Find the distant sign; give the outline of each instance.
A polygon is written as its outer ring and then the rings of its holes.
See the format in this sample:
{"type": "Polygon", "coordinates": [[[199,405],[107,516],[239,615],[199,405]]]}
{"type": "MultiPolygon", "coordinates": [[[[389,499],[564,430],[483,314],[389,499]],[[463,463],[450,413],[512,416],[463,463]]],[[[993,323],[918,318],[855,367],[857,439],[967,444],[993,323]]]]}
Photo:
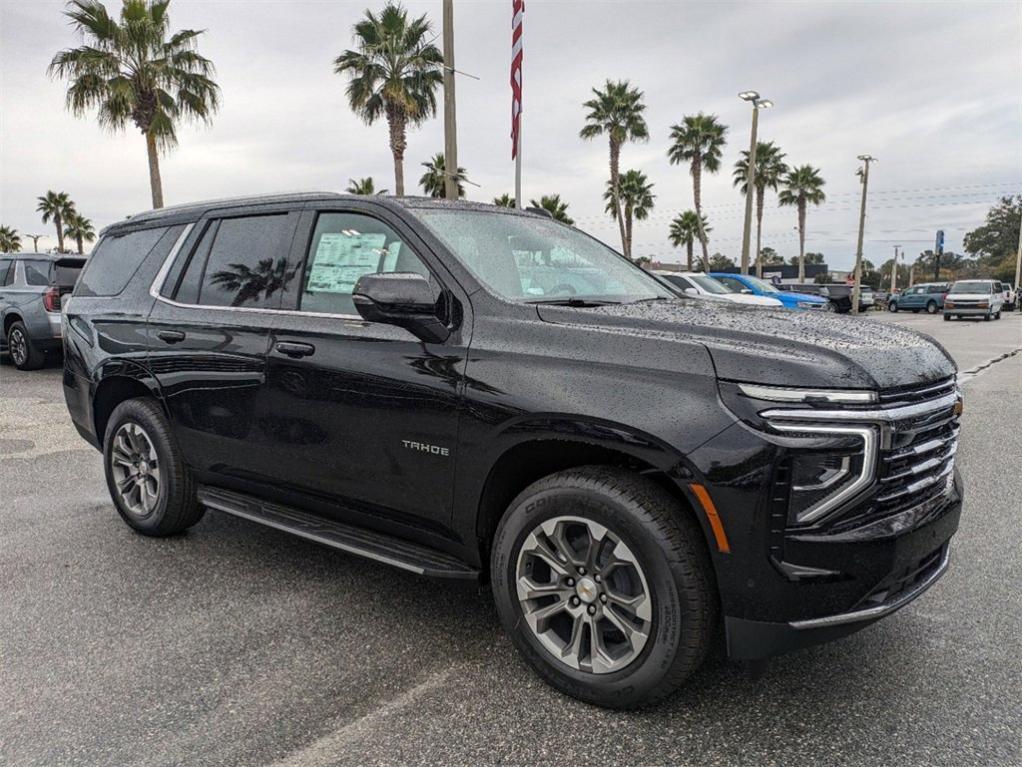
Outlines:
{"type": "Polygon", "coordinates": [[[937,254],[942,254],[944,250],[944,230],[937,230],[936,234],[935,247],[934,252],[937,254]]]}

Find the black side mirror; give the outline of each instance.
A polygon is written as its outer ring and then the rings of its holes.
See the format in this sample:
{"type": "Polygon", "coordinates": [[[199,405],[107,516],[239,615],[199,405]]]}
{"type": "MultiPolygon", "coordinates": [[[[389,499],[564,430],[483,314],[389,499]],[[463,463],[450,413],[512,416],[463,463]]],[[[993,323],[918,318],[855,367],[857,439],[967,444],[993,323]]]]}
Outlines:
{"type": "Polygon", "coordinates": [[[357,311],[366,321],[390,324],[405,328],[425,342],[440,343],[446,340],[450,332],[437,315],[437,299],[427,277],[417,273],[394,272],[379,274],[374,273],[363,275],[355,285],[352,298],[357,311]]]}

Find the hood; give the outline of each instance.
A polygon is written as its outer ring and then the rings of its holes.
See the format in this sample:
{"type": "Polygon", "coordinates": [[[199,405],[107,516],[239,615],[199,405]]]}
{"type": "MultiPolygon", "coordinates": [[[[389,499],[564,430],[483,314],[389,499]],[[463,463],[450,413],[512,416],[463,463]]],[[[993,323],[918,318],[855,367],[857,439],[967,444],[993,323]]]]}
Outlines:
{"type": "Polygon", "coordinates": [[[798,301],[806,301],[812,303],[826,303],[827,299],[818,295],[785,291],[784,294],[790,296],[798,301]]]}
{"type": "Polygon", "coordinates": [[[719,378],[783,386],[880,389],[934,381],[953,375],[957,369],[947,352],[932,339],[901,327],[859,317],[848,317],[822,312],[795,312],[713,302],[688,302],[680,300],[587,308],[574,308],[545,305],[537,306],[540,319],[552,323],[604,328],[608,332],[664,341],[666,353],[671,353],[671,342],[698,342],[709,350],[719,378]]]}
{"type": "Polygon", "coordinates": [[[760,306],[768,306],[776,308],[781,306],[781,302],[777,299],[764,296],[734,293],[719,296],[728,301],[735,303],[760,306]]]}

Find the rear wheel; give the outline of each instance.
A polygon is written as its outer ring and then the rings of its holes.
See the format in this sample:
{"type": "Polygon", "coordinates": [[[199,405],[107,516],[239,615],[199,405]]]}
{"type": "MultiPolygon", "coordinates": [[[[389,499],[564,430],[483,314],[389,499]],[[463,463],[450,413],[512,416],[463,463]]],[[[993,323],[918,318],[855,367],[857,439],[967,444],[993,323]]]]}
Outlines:
{"type": "Polygon", "coordinates": [[[197,503],[193,481],[173,438],[166,418],[158,404],[150,398],[137,398],[123,402],[115,408],[109,419],[104,440],[104,462],[108,488],[117,510],[126,523],[140,533],[151,536],[164,536],[178,533],[195,524],[202,518],[205,509],[197,503]]]}
{"type": "Polygon", "coordinates": [[[512,503],[497,529],[491,560],[493,591],[501,621],[518,649],[543,678],[560,691],[595,704],[617,708],[632,708],[662,699],[679,687],[703,661],[713,635],[717,604],[710,560],[698,524],[669,494],[653,482],[623,470],[607,467],[584,467],[554,474],[531,485],[512,503]]]}
{"type": "Polygon", "coordinates": [[[34,345],[23,322],[19,321],[13,322],[8,331],[7,340],[8,350],[15,367],[21,370],[34,370],[42,367],[45,361],[45,353],[34,345]]]}
{"type": "Polygon", "coordinates": [[[926,308],[927,313],[931,314],[935,314],[938,309],[937,303],[931,300],[927,303],[926,308]]]}

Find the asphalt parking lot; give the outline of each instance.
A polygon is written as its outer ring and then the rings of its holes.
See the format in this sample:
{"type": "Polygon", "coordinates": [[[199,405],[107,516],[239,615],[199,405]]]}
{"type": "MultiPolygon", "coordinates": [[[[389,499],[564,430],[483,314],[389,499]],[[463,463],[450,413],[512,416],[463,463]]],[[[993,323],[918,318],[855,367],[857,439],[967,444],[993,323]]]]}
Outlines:
{"type": "Polygon", "coordinates": [[[943,322],[939,316],[878,313],[852,321],[897,323],[934,335],[969,372],[960,459],[968,499],[948,574],[924,597],[885,621],[842,641],[777,658],[758,679],[742,667],[714,659],[680,694],[655,709],[625,714],[600,710],[558,695],[535,677],[504,638],[488,593],[423,580],[212,511],[185,536],[157,541],[135,535],[119,520],[108,499],[99,455],[80,440],[67,419],[57,367],[22,374],[5,361],[0,368],[0,765],[347,765],[351,764],[748,765],[1022,765],[1022,591],[1022,313],[1006,314],[1000,322],[943,322]]]}

